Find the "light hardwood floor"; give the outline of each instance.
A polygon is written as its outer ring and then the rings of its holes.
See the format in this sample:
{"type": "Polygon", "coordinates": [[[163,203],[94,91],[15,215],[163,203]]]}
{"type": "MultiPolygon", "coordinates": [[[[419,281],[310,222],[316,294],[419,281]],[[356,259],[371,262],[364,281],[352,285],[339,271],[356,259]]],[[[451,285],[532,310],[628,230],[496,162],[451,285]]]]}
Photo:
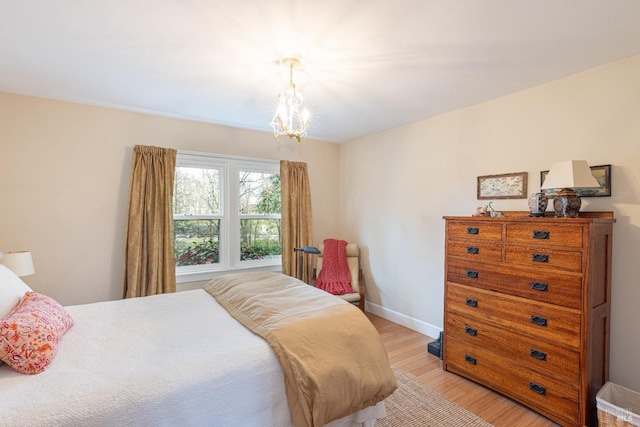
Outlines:
{"type": "Polygon", "coordinates": [[[473,382],[451,373],[442,370],[442,364],[439,358],[428,353],[426,345],[434,339],[367,312],[369,318],[378,331],[387,350],[391,364],[400,370],[417,377],[420,382],[497,427],[554,427],[558,425],[546,418],[503,396],[473,382]]]}

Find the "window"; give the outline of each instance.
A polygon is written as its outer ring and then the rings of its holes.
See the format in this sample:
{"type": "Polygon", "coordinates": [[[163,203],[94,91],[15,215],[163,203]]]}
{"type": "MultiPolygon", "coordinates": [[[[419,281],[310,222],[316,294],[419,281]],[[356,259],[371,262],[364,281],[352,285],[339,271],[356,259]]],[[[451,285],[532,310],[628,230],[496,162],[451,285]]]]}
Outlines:
{"type": "Polygon", "coordinates": [[[174,195],[174,217],[176,266],[178,282],[205,280],[215,276],[217,272],[249,268],[270,269],[281,269],[280,181],[279,162],[220,157],[208,155],[179,152],[177,156],[174,195]]]}

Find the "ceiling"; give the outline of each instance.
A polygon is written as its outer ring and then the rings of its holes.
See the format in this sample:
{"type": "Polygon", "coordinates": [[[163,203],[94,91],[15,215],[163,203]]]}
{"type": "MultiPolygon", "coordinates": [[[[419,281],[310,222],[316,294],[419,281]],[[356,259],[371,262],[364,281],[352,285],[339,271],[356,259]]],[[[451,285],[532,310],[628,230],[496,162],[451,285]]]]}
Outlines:
{"type": "Polygon", "coordinates": [[[0,91],[267,131],[275,109],[278,93],[286,86],[289,71],[279,63],[283,57],[298,56],[303,66],[294,73],[294,82],[307,99],[313,118],[307,137],[334,142],[344,142],[516,92],[606,63],[640,53],[640,1],[636,0],[147,0],[78,1],[0,0],[0,91]]]}

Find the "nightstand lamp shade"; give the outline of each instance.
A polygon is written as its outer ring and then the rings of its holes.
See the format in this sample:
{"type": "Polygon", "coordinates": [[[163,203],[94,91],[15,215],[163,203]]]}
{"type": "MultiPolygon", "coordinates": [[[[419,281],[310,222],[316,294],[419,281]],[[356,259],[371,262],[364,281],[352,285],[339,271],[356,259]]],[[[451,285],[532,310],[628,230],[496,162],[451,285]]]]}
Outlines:
{"type": "Polygon", "coordinates": [[[558,190],[554,200],[555,217],[577,217],[581,206],[581,200],[576,191],[578,189],[586,189],[599,188],[600,184],[593,176],[590,168],[587,162],[583,160],[570,160],[553,164],[541,188],[543,190],[558,190]]]}
{"type": "Polygon", "coordinates": [[[5,252],[3,257],[0,257],[0,263],[4,265],[17,275],[21,277],[35,274],[35,272],[31,252],[25,251],[19,251],[15,252],[5,252]]]}

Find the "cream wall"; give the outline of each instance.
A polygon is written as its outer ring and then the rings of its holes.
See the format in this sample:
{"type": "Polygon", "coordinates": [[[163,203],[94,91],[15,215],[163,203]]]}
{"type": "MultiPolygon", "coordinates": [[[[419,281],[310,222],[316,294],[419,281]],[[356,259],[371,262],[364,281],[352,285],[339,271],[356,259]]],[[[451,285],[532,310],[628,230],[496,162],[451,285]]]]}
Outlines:
{"type": "MultiPolygon", "coordinates": [[[[443,311],[444,215],[470,215],[474,208],[487,202],[476,199],[476,176],[525,171],[529,174],[529,192],[539,191],[539,171],[548,169],[554,161],[584,159],[592,165],[612,164],[612,197],[583,199],[585,210],[613,210],[617,221],[614,227],[611,334],[611,380],[640,391],[640,335],[637,328],[640,323],[640,277],[637,272],[640,252],[640,77],[640,56],[636,56],[512,95],[344,144],[340,146],[341,177],[340,236],[361,243],[364,257],[363,262],[371,310],[427,333],[435,333],[442,327],[443,311]]],[[[526,199],[493,202],[496,210],[527,210],[526,199]]]]}
{"type": "Polygon", "coordinates": [[[337,235],[339,178],[337,172],[339,149],[335,144],[307,140],[303,143],[283,146],[276,143],[272,134],[68,103],[10,94],[0,93],[0,251],[17,250],[31,250],[37,273],[23,279],[35,290],[51,296],[66,305],[116,299],[122,296],[123,265],[129,178],[133,145],[137,144],[169,147],[177,149],[267,159],[301,161],[307,162],[310,175],[315,241],[327,235],[337,235]]]}

